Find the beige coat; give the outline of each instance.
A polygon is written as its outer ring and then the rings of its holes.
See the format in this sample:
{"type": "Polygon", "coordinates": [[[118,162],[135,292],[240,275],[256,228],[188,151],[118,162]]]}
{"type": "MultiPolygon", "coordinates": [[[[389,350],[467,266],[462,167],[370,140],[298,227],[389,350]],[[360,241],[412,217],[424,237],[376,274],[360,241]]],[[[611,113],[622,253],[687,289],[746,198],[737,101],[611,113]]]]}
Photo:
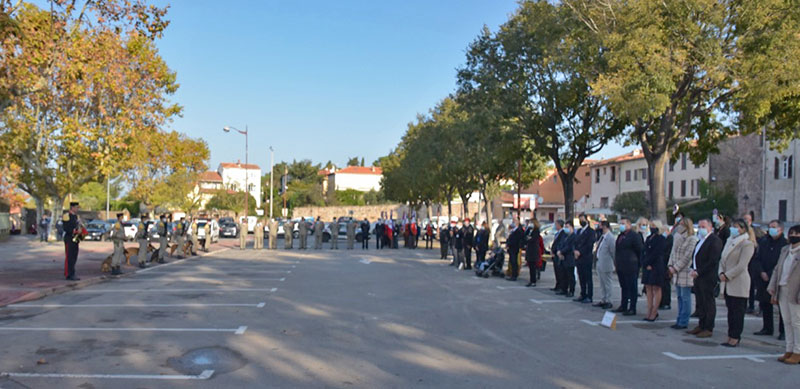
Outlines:
{"type": "Polygon", "coordinates": [[[675,269],[676,273],[673,278],[676,285],[682,287],[693,287],[693,280],[690,275],[692,262],[694,251],[698,242],[698,238],[694,235],[688,236],[684,233],[677,233],[673,235],[673,249],[669,259],[668,266],[675,269]]]}
{"type": "Polygon", "coordinates": [[[752,257],[755,250],[755,244],[748,239],[747,235],[742,235],[736,238],[729,238],[725,246],[719,267],[719,274],[725,273],[726,278],[730,281],[721,283],[720,289],[722,293],[734,297],[749,298],[749,293],[751,280],[748,270],[748,265],[752,257]]]}
{"type": "Polygon", "coordinates": [[[777,298],[777,294],[778,284],[784,271],[791,271],[790,275],[788,279],[788,283],[786,287],[788,290],[790,302],[796,304],[800,304],[800,256],[796,255],[791,262],[791,267],[788,269],[784,269],[784,262],[787,255],[790,255],[790,245],[786,245],[782,250],[777,264],[772,274],[767,290],[771,295],[777,298]]]}

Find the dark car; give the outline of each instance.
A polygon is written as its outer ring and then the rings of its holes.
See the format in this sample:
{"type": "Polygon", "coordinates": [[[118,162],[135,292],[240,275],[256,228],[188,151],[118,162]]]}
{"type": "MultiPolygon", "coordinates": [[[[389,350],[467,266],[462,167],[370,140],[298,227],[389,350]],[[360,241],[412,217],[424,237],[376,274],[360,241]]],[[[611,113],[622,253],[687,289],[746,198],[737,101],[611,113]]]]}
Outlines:
{"type": "Polygon", "coordinates": [[[238,226],[232,220],[220,223],[220,236],[226,238],[234,238],[238,237],[239,233],[238,226]]]}
{"type": "Polygon", "coordinates": [[[88,223],[86,227],[88,234],[85,239],[90,240],[104,241],[108,239],[111,227],[109,224],[104,221],[100,220],[93,220],[88,223]]]}

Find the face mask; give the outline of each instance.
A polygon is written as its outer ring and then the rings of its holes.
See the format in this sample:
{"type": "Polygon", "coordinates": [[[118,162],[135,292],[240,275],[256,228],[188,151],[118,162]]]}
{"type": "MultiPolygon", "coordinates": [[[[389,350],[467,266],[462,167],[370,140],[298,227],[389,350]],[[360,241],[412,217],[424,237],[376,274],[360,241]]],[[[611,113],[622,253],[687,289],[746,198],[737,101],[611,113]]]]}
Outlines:
{"type": "Polygon", "coordinates": [[[457,226],[458,228],[462,228],[462,224],[459,223],[457,226]]]}
{"type": "Polygon", "coordinates": [[[677,224],[683,219],[680,217],[676,217],[674,223],[677,224]]]}
{"type": "Polygon", "coordinates": [[[567,228],[564,228],[564,231],[569,234],[570,232],[571,234],[571,229],[569,227],[565,227],[567,228]]]}
{"type": "Polygon", "coordinates": [[[466,226],[470,226],[470,222],[466,222],[465,225],[466,226]]]}
{"type": "Polygon", "coordinates": [[[666,232],[662,233],[662,236],[666,238],[667,238],[669,234],[667,233],[669,232],[666,232]]]}
{"type": "Polygon", "coordinates": [[[734,238],[740,235],[738,228],[735,227],[731,227],[729,228],[730,232],[730,235],[733,239],[734,238]]]}
{"type": "Polygon", "coordinates": [[[769,235],[773,237],[773,238],[777,238],[779,236],[779,232],[777,228],[770,227],[768,231],[769,235]]]}
{"type": "Polygon", "coordinates": [[[600,225],[598,224],[597,223],[594,227],[594,228],[599,230],[600,229],[600,225]]]}
{"type": "Polygon", "coordinates": [[[709,232],[705,229],[699,229],[698,231],[698,235],[702,238],[706,237],[708,233],[709,232]]]}
{"type": "Polygon", "coordinates": [[[640,225],[640,229],[642,232],[646,232],[648,229],[648,227],[644,225],[642,225],[641,227],[640,225]]]}
{"type": "Polygon", "coordinates": [[[790,243],[794,245],[800,243],[800,236],[791,236],[788,238],[790,243]]]}
{"type": "Polygon", "coordinates": [[[621,233],[626,231],[626,225],[622,224],[619,227],[619,229],[621,233]]]}
{"type": "Polygon", "coordinates": [[[658,229],[656,228],[650,228],[650,232],[653,236],[654,235],[658,234],[658,229]]]}
{"type": "Polygon", "coordinates": [[[580,223],[581,227],[585,227],[588,224],[587,221],[580,221],[580,223]]]}

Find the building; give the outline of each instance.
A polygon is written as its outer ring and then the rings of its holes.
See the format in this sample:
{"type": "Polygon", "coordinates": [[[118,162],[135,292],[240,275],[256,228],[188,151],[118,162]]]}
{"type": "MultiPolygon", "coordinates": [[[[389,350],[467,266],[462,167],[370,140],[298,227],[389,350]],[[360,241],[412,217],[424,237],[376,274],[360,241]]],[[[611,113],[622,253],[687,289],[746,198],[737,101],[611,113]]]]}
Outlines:
{"type": "Polygon", "coordinates": [[[249,192],[255,199],[257,208],[261,208],[261,170],[257,165],[251,164],[242,164],[239,162],[235,163],[221,163],[216,171],[207,171],[200,174],[198,178],[198,182],[193,191],[189,194],[190,198],[197,198],[199,201],[199,208],[204,209],[215,193],[221,189],[225,189],[232,194],[236,192],[244,191],[245,182],[249,188],[249,192]]]}
{"type": "MultiPolygon", "coordinates": [[[[557,172],[555,169],[550,169],[544,178],[534,182],[522,192],[533,194],[536,201],[533,207],[534,216],[539,220],[544,221],[552,221],[565,218],[565,198],[563,189],[563,185],[557,172]]],[[[586,160],[582,166],[578,169],[573,186],[574,216],[586,210],[586,204],[591,192],[591,178],[590,165],[596,161],[590,160],[586,160]]]]}
{"type": "Polygon", "coordinates": [[[797,194],[800,187],[796,175],[797,160],[796,156],[800,155],[800,141],[794,139],[785,150],[779,152],[770,148],[766,149],[763,155],[762,166],[764,185],[747,185],[752,189],[757,189],[747,193],[749,202],[753,195],[758,195],[759,189],[763,200],[761,205],[762,217],[756,220],[768,221],[775,219],[787,222],[796,222],[800,220],[800,198],[797,194]]]}
{"type": "Polygon", "coordinates": [[[199,200],[199,209],[204,209],[210,200],[217,191],[224,188],[222,178],[218,172],[214,171],[207,171],[200,174],[198,178],[198,182],[194,190],[190,195],[190,198],[195,198],[199,200]]]}
{"type": "Polygon", "coordinates": [[[329,195],[334,195],[335,191],[350,190],[355,190],[365,192],[372,190],[378,191],[381,189],[382,169],[378,167],[349,166],[338,170],[334,170],[329,173],[327,177],[327,188],[329,195]]]}

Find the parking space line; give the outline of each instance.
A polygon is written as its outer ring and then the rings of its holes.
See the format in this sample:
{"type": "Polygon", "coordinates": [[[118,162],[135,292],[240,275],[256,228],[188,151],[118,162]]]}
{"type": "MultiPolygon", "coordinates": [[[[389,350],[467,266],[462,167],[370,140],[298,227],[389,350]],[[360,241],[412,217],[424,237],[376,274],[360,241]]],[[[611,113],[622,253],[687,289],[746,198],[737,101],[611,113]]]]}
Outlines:
{"type": "Polygon", "coordinates": [[[96,290],[86,289],[73,291],[72,293],[92,294],[97,293],[131,293],[154,292],[159,293],[182,292],[258,292],[273,291],[274,287],[270,289],[266,288],[191,288],[169,289],[156,289],[149,288],[145,289],[100,289],[96,290]]]}
{"type": "Polygon", "coordinates": [[[76,332],[93,331],[114,332],[118,331],[131,332],[231,332],[237,335],[244,334],[248,326],[241,326],[234,329],[208,328],[155,328],[141,327],[137,328],[99,327],[76,327],[72,328],[66,327],[0,327],[0,331],[30,331],[53,332],[76,332]]]}
{"type": "Polygon", "coordinates": [[[101,379],[132,379],[155,380],[207,380],[213,376],[215,370],[205,370],[198,375],[147,375],[125,374],[71,374],[49,373],[27,373],[5,372],[0,372],[0,377],[19,378],[78,378],[101,379]]]}
{"type": "Polygon", "coordinates": [[[501,290],[516,289],[529,289],[528,287],[522,286],[506,286],[508,287],[500,286],[496,286],[496,288],[501,290]]]}
{"type": "Polygon", "coordinates": [[[744,359],[746,359],[755,362],[763,363],[765,362],[764,358],[776,358],[781,356],[784,354],[761,354],[731,355],[714,355],[692,356],[682,356],[669,352],[662,352],[662,354],[673,359],[681,361],[708,360],[744,359]]]}
{"type": "MultiPolygon", "coordinates": [[[[663,324],[674,323],[674,320],[661,320],[654,322],[649,322],[639,319],[641,320],[617,320],[615,324],[656,324],[658,323],[663,324]]],[[[579,320],[586,324],[593,326],[600,326],[600,321],[593,321],[585,319],[579,320]]],[[[763,319],[756,317],[745,317],[745,320],[750,321],[760,321],[763,319]]],[[[714,321],[725,321],[728,319],[724,317],[717,317],[714,321]]],[[[690,322],[696,322],[699,320],[696,318],[690,318],[690,322]]]]}
{"type": "Polygon", "coordinates": [[[146,304],[142,303],[132,304],[13,304],[8,306],[12,308],[98,308],[133,308],[162,307],[182,307],[193,308],[216,307],[248,307],[263,308],[265,302],[261,302],[257,304],[237,303],[197,303],[175,304],[146,304]]]}
{"type": "Polygon", "coordinates": [[[571,302],[571,300],[560,299],[558,300],[543,300],[533,299],[529,299],[532,303],[539,304],[539,305],[547,303],[564,303],[571,302]]]}

